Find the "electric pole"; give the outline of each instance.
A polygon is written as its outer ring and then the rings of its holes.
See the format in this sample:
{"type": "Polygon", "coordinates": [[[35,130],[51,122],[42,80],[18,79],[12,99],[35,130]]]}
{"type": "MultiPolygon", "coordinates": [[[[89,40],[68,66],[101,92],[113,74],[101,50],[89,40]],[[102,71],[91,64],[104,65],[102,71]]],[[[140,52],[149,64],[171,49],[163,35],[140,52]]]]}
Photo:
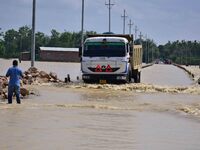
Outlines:
{"type": "Polygon", "coordinates": [[[150,49],[150,40],[147,39],[147,48],[148,60],[147,58],[148,62],[147,60],[148,64],[150,62],[149,58],[150,60],[150,55],[149,57],[150,53],[149,55],[150,49]]]}
{"type": "Polygon", "coordinates": [[[145,55],[146,59],[146,63],[148,63],[148,43],[147,34],[145,35],[146,43],[146,57],[145,55]]]}
{"type": "Polygon", "coordinates": [[[126,10],[124,8],[124,13],[121,17],[123,18],[123,34],[125,34],[125,25],[126,19],[128,16],[126,14],[126,10]]]}
{"type": "Polygon", "coordinates": [[[140,41],[139,41],[141,45],[142,43],[142,32],[140,32],[139,37],[140,41]]]}
{"type": "Polygon", "coordinates": [[[33,4],[32,17],[32,30],[31,45],[31,67],[34,67],[35,57],[35,14],[36,4],[36,0],[33,0],[33,4]]]}
{"type": "Polygon", "coordinates": [[[138,27],[136,26],[135,26],[135,41],[137,38],[138,27]]]}
{"type": "Polygon", "coordinates": [[[84,0],[82,0],[82,13],[81,26],[81,44],[82,52],[83,54],[84,40],[84,0]]]}
{"type": "Polygon", "coordinates": [[[131,31],[132,27],[134,24],[133,22],[132,24],[131,18],[128,25],[129,27],[129,34],[131,37],[131,31]]]}
{"type": "Polygon", "coordinates": [[[152,61],[151,61],[152,63],[154,58],[153,49],[153,38],[151,43],[152,43],[151,49],[152,55],[152,61]]]}
{"type": "Polygon", "coordinates": [[[110,2],[104,4],[107,6],[108,6],[109,12],[109,32],[111,32],[111,7],[115,4],[111,3],[111,0],[108,1],[110,2]]]}

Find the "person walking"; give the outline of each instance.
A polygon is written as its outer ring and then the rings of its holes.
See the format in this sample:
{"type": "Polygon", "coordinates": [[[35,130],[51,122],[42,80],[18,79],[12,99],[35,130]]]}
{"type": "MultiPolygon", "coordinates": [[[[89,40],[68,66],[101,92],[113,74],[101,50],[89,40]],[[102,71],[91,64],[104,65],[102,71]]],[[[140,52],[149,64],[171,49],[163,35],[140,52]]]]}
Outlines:
{"type": "Polygon", "coordinates": [[[16,100],[19,105],[21,103],[20,98],[20,78],[23,78],[23,75],[21,69],[18,68],[18,62],[17,60],[13,60],[13,67],[10,67],[7,72],[6,74],[7,75],[5,76],[10,78],[8,88],[8,104],[12,104],[12,98],[14,92],[16,96],[16,100]]]}

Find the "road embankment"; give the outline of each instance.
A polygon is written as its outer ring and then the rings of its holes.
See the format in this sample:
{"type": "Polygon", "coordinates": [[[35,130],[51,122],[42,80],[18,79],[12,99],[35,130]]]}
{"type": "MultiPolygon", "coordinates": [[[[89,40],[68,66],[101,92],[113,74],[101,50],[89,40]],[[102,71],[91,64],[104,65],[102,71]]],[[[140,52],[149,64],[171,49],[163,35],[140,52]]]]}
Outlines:
{"type": "Polygon", "coordinates": [[[200,85],[200,67],[198,66],[188,66],[176,64],[172,64],[182,69],[190,75],[194,81],[198,82],[200,85]]]}
{"type": "Polygon", "coordinates": [[[151,66],[155,63],[150,63],[146,64],[142,64],[142,68],[146,68],[151,66]]]}

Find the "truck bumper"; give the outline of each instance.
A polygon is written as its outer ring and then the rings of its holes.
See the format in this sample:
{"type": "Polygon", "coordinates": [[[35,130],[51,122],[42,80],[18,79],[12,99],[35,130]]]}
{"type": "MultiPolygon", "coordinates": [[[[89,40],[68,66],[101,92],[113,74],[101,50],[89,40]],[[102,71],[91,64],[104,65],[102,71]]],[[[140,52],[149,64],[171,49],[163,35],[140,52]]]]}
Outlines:
{"type": "Polygon", "coordinates": [[[82,77],[83,81],[90,82],[88,81],[95,82],[99,82],[103,80],[103,81],[107,83],[114,82],[118,82],[125,81],[126,83],[127,79],[127,74],[83,74],[82,77]]]}

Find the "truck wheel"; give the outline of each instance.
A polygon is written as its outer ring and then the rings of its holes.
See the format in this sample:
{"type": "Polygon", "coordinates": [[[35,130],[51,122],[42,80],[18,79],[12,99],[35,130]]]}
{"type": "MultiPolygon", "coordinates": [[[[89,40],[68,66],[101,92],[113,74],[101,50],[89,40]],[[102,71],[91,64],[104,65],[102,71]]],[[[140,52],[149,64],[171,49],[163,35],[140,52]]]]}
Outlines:
{"type": "Polygon", "coordinates": [[[132,75],[132,71],[130,67],[129,68],[129,69],[127,77],[127,83],[130,83],[131,81],[132,75]]]}
{"type": "Polygon", "coordinates": [[[141,81],[141,72],[138,72],[137,79],[137,83],[140,83],[141,81]]]}
{"type": "Polygon", "coordinates": [[[140,82],[141,78],[140,80],[141,76],[141,73],[139,72],[134,72],[133,79],[134,77],[134,82],[136,83],[140,83],[140,82]]]}

